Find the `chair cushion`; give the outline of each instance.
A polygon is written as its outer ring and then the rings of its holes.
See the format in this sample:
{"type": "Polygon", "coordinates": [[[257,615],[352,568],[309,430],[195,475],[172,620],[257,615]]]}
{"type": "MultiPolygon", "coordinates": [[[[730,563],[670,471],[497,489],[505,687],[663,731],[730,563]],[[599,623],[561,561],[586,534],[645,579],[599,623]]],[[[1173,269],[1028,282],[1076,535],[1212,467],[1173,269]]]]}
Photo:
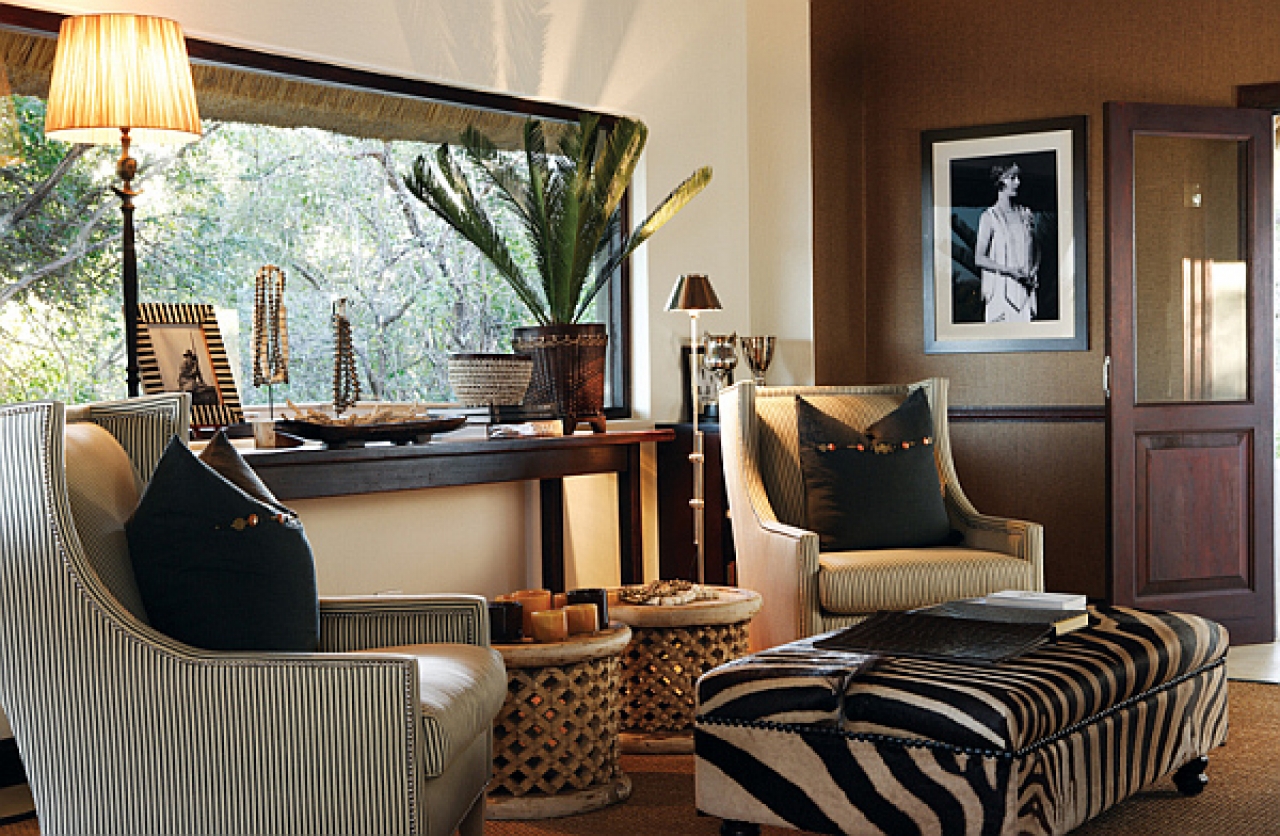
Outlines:
{"type": "Polygon", "coordinates": [[[822,553],[819,558],[818,590],[821,609],[835,614],[858,614],[884,610],[903,610],[957,599],[980,596],[1003,589],[1033,589],[1034,571],[1031,562],[1003,553],[960,547],[934,547],[922,549],[883,549],[822,553]]]}
{"type": "Polygon", "coordinates": [[[494,718],[501,709],[507,693],[507,677],[501,656],[491,648],[465,644],[437,643],[387,647],[358,651],[361,655],[369,653],[412,657],[417,660],[425,745],[425,771],[428,778],[438,776],[480,735],[491,730],[494,718]]]}
{"type": "Polygon", "coordinates": [[[169,444],[127,528],[132,563],[144,605],[155,629],[196,647],[219,650],[313,651],[318,647],[319,613],[313,557],[300,522],[286,507],[251,496],[199,459],[176,436],[169,444]]]}
{"type": "Polygon", "coordinates": [[[822,551],[938,546],[957,542],[949,523],[933,449],[933,421],[924,391],[916,388],[900,406],[861,432],[830,416],[797,396],[797,432],[800,465],[805,488],[805,527],[818,533],[822,551]]]}
{"type": "Polygon", "coordinates": [[[140,490],[138,477],[124,449],[108,431],[90,421],[66,424],[64,439],[67,487],[72,516],[87,558],[103,583],[118,602],[145,624],[148,619],[130,561],[125,525],[138,503],[140,490]]]}

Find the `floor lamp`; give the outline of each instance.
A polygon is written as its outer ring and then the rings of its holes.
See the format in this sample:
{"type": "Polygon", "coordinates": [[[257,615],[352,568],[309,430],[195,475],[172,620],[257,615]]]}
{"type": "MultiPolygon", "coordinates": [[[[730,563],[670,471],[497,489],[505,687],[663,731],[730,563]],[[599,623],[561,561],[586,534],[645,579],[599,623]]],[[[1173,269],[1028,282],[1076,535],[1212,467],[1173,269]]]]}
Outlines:
{"type": "Polygon", "coordinates": [[[680,276],[675,285],[666,306],[666,311],[681,311],[689,314],[691,341],[690,351],[693,436],[693,450],[689,457],[693,467],[693,498],[689,501],[694,515],[694,536],[698,583],[705,584],[704,528],[705,524],[704,439],[698,425],[700,408],[697,352],[698,334],[698,316],[703,311],[720,310],[722,307],[707,276],[702,274],[686,274],[680,276]]]}
{"type": "Polygon", "coordinates": [[[45,135],[62,141],[95,144],[122,144],[116,172],[124,184],[112,188],[122,200],[123,288],[128,395],[138,396],[140,378],[137,344],[138,298],[132,198],[140,193],[131,187],[138,163],[129,155],[131,142],[180,145],[200,138],[201,129],[188,57],[181,29],[176,22],[162,18],[125,14],[71,16],[62,20],[53,65],[45,122],[45,135]]]}

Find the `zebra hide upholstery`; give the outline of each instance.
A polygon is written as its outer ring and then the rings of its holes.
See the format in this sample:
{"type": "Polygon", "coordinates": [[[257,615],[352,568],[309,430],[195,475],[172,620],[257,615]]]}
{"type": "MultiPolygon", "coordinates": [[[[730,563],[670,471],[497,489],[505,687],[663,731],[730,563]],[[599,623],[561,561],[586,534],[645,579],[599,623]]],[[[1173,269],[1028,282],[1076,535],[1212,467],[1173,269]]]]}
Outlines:
{"type": "Polygon", "coordinates": [[[695,737],[698,810],[725,819],[796,828],[814,833],[973,836],[1050,836],[1066,833],[1111,806],[1223,744],[1227,736],[1226,630],[1195,615],[1097,606],[1089,627],[1024,656],[991,666],[816,651],[808,638],[720,666],[700,679],[695,737]]]}

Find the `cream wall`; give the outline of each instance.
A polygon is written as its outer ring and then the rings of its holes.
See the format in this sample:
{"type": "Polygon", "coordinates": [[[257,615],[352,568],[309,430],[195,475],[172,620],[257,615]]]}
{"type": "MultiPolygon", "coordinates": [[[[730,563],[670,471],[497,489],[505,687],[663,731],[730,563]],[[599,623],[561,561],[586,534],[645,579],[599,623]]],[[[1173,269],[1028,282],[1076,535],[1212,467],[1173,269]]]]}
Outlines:
{"type": "MultiPolygon", "coordinates": [[[[778,336],[775,355],[766,376],[769,383],[813,384],[814,358],[812,289],[813,267],[813,196],[811,166],[810,35],[807,3],[801,16],[793,4],[771,0],[747,0],[750,221],[750,334],[778,336]]],[[[742,360],[739,378],[749,376],[742,360]]]]}
{"type": "MultiPolygon", "coordinates": [[[[713,184],[640,252],[633,269],[635,416],[674,421],[680,405],[679,344],[688,331],[687,318],[662,310],[671,287],[680,272],[707,272],[726,309],[702,320],[708,330],[782,335],[783,358],[771,380],[807,382],[812,378],[811,247],[808,93],[808,0],[229,0],[75,0],[21,5],[67,13],[130,11],[176,18],[191,37],[301,58],[583,106],[642,118],[650,128],[650,143],[634,184],[637,204],[647,209],[701,164],[714,167],[713,184]]],[[[323,592],[454,589],[491,593],[510,587],[524,567],[538,565],[536,492],[527,486],[498,486],[350,500],[297,503],[315,543],[323,592]],[[392,505],[401,507],[400,524],[369,525],[392,505]],[[328,557],[353,550],[362,556],[358,565],[328,557]],[[441,569],[439,555],[460,562],[441,569]]],[[[570,581],[616,582],[617,535],[612,484],[606,476],[569,480],[566,503],[572,512],[567,534],[570,581]]],[[[650,574],[657,572],[652,506],[647,509],[646,559],[650,574]]]]}

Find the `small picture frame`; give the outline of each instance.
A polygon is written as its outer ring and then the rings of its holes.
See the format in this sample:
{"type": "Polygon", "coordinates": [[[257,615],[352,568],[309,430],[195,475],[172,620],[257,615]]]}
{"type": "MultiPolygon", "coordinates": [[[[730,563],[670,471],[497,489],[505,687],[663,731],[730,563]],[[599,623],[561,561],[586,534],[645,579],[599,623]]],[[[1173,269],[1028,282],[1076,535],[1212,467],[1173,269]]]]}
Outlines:
{"type": "Polygon", "coordinates": [[[1088,346],[1086,230],[1087,160],[1086,151],[1087,121],[1084,115],[1037,121],[922,132],[923,193],[924,353],[1055,351],[1086,351],[1088,346]]]}
{"type": "Polygon", "coordinates": [[[208,304],[141,303],[139,307],[138,352],[143,391],[148,394],[180,391],[190,393],[192,398],[192,424],[201,427],[225,426],[242,422],[241,406],[226,349],[217,322],[213,306],[208,304]]]}

